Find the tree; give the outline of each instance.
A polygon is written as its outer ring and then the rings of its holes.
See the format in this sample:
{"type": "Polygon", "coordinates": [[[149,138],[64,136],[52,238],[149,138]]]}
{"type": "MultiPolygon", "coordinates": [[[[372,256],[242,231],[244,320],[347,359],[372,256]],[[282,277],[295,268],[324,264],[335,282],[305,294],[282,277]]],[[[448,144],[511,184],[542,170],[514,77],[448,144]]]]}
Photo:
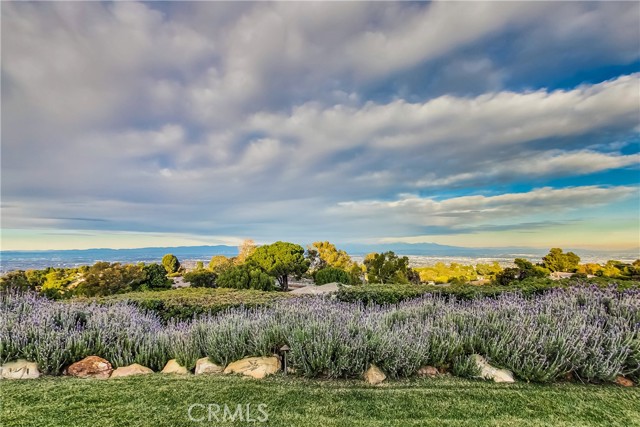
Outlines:
{"type": "Polygon", "coordinates": [[[180,268],[180,263],[178,259],[175,255],[171,254],[167,254],[163,256],[162,260],[162,264],[166,270],[168,274],[170,274],[178,272],[180,268]]]}
{"type": "Polygon", "coordinates": [[[96,296],[109,295],[117,293],[127,292],[139,286],[145,279],[145,275],[141,267],[132,265],[122,265],[118,263],[111,264],[107,262],[99,262],[90,267],[84,276],[84,280],[77,286],[76,290],[77,294],[87,296],[96,296]]]}
{"type": "Polygon", "coordinates": [[[562,248],[552,248],[548,254],[542,259],[543,266],[552,272],[571,272],[577,269],[580,261],[580,257],[572,252],[563,253],[562,248]]]}
{"type": "Polygon", "coordinates": [[[249,257],[254,253],[257,247],[255,243],[252,239],[245,239],[238,247],[238,255],[235,260],[236,265],[244,264],[249,257]]]}
{"type": "Polygon", "coordinates": [[[232,267],[234,263],[231,259],[223,255],[216,255],[211,258],[209,265],[209,269],[214,272],[220,274],[225,270],[232,267]]]}
{"type": "Polygon", "coordinates": [[[499,264],[499,263],[494,261],[493,264],[486,264],[478,263],[475,268],[478,275],[482,276],[486,278],[493,278],[502,271],[502,269],[499,264]]]}
{"type": "Polygon", "coordinates": [[[408,283],[412,280],[419,280],[419,276],[409,268],[409,261],[408,257],[398,257],[392,250],[381,254],[375,253],[368,254],[365,258],[364,263],[366,267],[367,279],[369,283],[387,283],[391,284],[402,283],[408,283]]]}
{"type": "Polygon", "coordinates": [[[494,283],[500,286],[509,286],[512,282],[519,281],[520,273],[520,268],[507,267],[495,276],[494,283]]]}
{"type": "Polygon", "coordinates": [[[273,277],[265,273],[257,267],[252,267],[246,264],[234,266],[221,273],[217,280],[218,287],[242,289],[253,289],[267,291],[271,291],[275,289],[273,277]]]}
{"type": "Polygon", "coordinates": [[[144,265],[142,268],[144,275],[144,281],[142,285],[150,289],[170,289],[173,282],[167,277],[167,273],[166,269],[162,266],[156,263],[153,263],[148,265],[144,265]]]}
{"type": "Polygon", "coordinates": [[[204,270],[197,270],[186,273],[183,277],[184,280],[190,283],[192,287],[201,287],[212,288],[216,287],[216,280],[217,276],[214,272],[202,269],[204,270]]]}
{"type": "Polygon", "coordinates": [[[299,245],[292,243],[279,241],[272,244],[258,247],[252,255],[247,259],[247,264],[257,267],[267,274],[274,277],[278,280],[280,286],[283,291],[288,291],[288,275],[294,275],[298,277],[307,271],[310,263],[304,256],[304,249],[299,245]]]}
{"type": "Polygon", "coordinates": [[[24,271],[20,270],[18,271],[12,271],[3,276],[0,280],[0,287],[3,289],[19,290],[36,289],[32,287],[24,271]]]}
{"type": "Polygon", "coordinates": [[[322,242],[314,242],[313,245],[308,247],[307,252],[307,256],[310,262],[310,269],[317,271],[327,267],[332,267],[348,271],[353,264],[351,257],[343,250],[338,250],[334,245],[327,241],[322,242]]]}
{"type": "Polygon", "coordinates": [[[323,285],[328,283],[332,283],[336,282],[344,284],[351,284],[350,275],[345,271],[339,268],[330,267],[326,267],[317,271],[315,275],[315,283],[318,285],[323,285]]]}
{"type": "Polygon", "coordinates": [[[40,290],[45,295],[50,298],[60,298],[69,292],[69,285],[77,278],[75,272],[75,271],[63,269],[53,269],[45,275],[45,280],[40,290]]]}
{"type": "Polygon", "coordinates": [[[524,280],[530,278],[540,278],[548,276],[549,271],[539,266],[532,264],[529,260],[518,258],[514,260],[515,267],[506,268],[495,276],[494,283],[503,286],[507,286],[514,282],[524,280]]]}

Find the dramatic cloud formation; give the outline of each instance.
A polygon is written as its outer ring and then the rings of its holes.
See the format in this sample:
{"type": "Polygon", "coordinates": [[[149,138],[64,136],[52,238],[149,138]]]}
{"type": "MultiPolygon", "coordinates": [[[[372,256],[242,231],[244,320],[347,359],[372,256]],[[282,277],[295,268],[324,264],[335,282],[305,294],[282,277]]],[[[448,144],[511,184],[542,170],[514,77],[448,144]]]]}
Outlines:
{"type": "Polygon", "coordinates": [[[12,3],[2,5],[2,248],[91,246],[140,246],[148,235],[163,245],[234,242],[245,236],[266,242],[282,238],[304,243],[318,239],[349,241],[424,241],[479,245],[479,239],[501,233],[501,243],[543,245],[552,232],[558,244],[558,226],[569,223],[565,246],[583,244],[588,236],[596,246],[638,248],[640,182],[640,5],[632,2],[404,3],[351,2],[347,3],[86,2],[12,3]],[[535,232],[537,238],[523,239],[522,230],[535,232]]]}

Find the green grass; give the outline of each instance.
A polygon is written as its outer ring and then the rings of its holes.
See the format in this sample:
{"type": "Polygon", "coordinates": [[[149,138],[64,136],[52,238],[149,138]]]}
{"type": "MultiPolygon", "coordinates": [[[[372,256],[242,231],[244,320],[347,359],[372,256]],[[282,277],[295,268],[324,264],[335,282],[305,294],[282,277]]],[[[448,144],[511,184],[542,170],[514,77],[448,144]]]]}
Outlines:
{"type": "Polygon", "coordinates": [[[143,309],[155,311],[165,320],[169,318],[187,319],[194,315],[209,312],[214,313],[226,309],[243,305],[249,307],[262,306],[281,299],[288,298],[293,296],[280,292],[268,292],[264,291],[224,288],[183,288],[161,291],[132,292],[93,299],[100,303],[110,303],[122,301],[129,301],[143,309]]]}
{"type": "MultiPolygon", "coordinates": [[[[563,383],[544,386],[524,383],[499,384],[446,377],[385,383],[381,386],[369,386],[360,381],[320,381],[278,376],[262,380],[225,376],[191,376],[183,377],[154,375],[108,380],[86,380],[58,377],[51,377],[27,381],[2,381],[2,426],[114,426],[294,426],[377,426],[381,427],[410,426],[640,426],[640,389],[608,385],[587,385],[563,383]],[[227,405],[233,408],[238,404],[265,404],[269,418],[267,423],[248,423],[196,422],[188,420],[187,409],[195,403],[227,405]]],[[[200,416],[205,414],[198,406],[193,415],[200,416]]]]}

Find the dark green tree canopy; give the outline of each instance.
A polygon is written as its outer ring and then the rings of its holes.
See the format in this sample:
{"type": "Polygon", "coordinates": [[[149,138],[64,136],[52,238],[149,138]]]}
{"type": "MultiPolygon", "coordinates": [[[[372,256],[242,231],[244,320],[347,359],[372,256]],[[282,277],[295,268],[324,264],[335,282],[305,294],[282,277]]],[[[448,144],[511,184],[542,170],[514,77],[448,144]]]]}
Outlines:
{"type": "Polygon", "coordinates": [[[339,268],[331,267],[326,267],[318,271],[315,276],[315,283],[318,285],[322,285],[335,282],[349,285],[351,282],[350,274],[343,270],[339,268]]]}
{"type": "Polygon", "coordinates": [[[279,241],[272,244],[258,247],[254,252],[247,260],[248,265],[257,267],[267,274],[277,279],[282,290],[288,291],[288,275],[300,276],[308,270],[309,266],[309,260],[305,259],[303,246],[292,243],[279,241]]]}
{"type": "Polygon", "coordinates": [[[156,263],[153,263],[148,265],[144,265],[142,268],[145,276],[144,283],[149,289],[170,289],[172,284],[172,280],[167,277],[167,273],[166,269],[162,266],[156,263]]]}
{"type": "Polygon", "coordinates": [[[162,264],[166,270],[169,274],[178,272],[180,268],[180,263],[178,259],[175,255],[171,254],[167,254],[163,256],[162,260],[162,264]]]}
{"type": "Polygon", "coordinates": [[[216,287],[216,282],[217,276],[215,272],[203,269],[195,270],[187,273],[183,275],[184,280],[190,283],[192,287],[203,287],[212,288],[216,287]]]}
{"type": "Polygon", "coordinates": [[[135,265],[122,265],[119,263],[98,262],[88,269],[83,281],[77,286],[77,294],[87,296],[99,296],[127,292],[138,288],[145,280],[145,274],[142,267],[135,265]]]}
{"type": "Polygon", "coordinates": [[[417,279],[419,282],[419,277],[416,272],[409,268],[409,260],[407,256],[398,257],[392,250],[381,254],[375,253],[368,254],[364,261],[367,271],[367,278],[369,283],[387,283],[391,284],[402,283],[408,283],[417,279]]]}
{"type": "Polygon", "coordinates": [[[572,252],[563,253],[562,248],[552,248],[548,254],[542,259],[545,268],[552,272],[572,272],[576,270],[581,260],[579,256],[572,252]]]}
{"type": "Polygon", "coordinates": [[[242,265],[230,267],[221,273],[217,280],[217,285],[220,287],[242,289],[253,289],[266,291],[270,291],[275,289],[273,277],[265,273],[257,267],[252,267],[246,264],[242,264],[242,265]]]}

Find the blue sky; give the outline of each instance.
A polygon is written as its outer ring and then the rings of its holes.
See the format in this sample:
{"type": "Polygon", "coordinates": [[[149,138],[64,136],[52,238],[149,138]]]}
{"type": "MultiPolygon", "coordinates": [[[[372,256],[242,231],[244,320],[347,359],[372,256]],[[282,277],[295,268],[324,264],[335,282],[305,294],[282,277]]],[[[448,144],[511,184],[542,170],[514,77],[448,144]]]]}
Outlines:
{"type": "Polygon", "coordinates": [[[234,244],[247,237],[264,243],[282,239],[306,244],[320,239],[336,242],[424,242],[477,247],[516,246],[638,250],[640,230],[640,4],[636,2],[263,3],[181,2],[135,3],[77,2],[2,3],[2,246],[3,250],[234,244]]]}

